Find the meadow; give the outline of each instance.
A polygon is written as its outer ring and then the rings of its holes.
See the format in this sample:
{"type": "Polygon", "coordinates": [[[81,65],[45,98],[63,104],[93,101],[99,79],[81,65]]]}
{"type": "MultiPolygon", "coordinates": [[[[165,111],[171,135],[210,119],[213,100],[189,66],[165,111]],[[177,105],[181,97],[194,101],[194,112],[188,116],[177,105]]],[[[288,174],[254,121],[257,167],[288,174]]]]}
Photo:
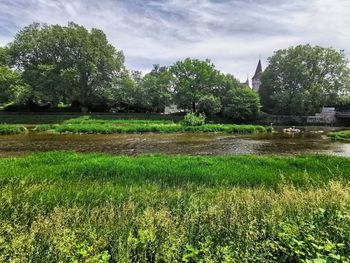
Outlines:
{"type": "Polygon", "coordinates": [[[0,262],[348,262],[350,258],[350,185],[350,163],[348,158],[329,156],[255,156],[249,155],[208,157],[151,155],[134,157],[97,154],[79,154],[71,152],[47,152],[24,157],[0,159],[0,262]]]}
{"type": "Polygon", "coordinates": [[[250,133],[271,131],[271,128],[258,125],[247,125],[225,124],[206,124],[199,126],[190,126],[184,125],[180,122],[177,123],[169,120],[163,120],[121,119],[109,120],[93,119],[88,116],[83,116],[81,117],[75,118],[64,121],[60,124],[51,124],[38,125],[36,128],[37,131],[47,131],[63,133],[88,133],[92,134],[97,133],[101,134],[122,133],[133,133],[156,132],[162,133],[183,132],[216,132],[239,133],[250,133]]]}

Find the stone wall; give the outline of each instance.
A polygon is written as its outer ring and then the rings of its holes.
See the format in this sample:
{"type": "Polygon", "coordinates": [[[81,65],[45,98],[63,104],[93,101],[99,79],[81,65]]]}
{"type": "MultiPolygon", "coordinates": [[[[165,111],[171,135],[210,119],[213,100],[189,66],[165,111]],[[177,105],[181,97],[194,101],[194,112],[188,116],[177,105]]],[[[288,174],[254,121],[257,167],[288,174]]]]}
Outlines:
{"type": "Polygon", "coordinates": [[[320,113],[316,113],[315,116],[308,116],[307,119],[307,123],[310,124],[332,124],[336,123],[336,109],[333,107],[323,107],[320,113]]]}

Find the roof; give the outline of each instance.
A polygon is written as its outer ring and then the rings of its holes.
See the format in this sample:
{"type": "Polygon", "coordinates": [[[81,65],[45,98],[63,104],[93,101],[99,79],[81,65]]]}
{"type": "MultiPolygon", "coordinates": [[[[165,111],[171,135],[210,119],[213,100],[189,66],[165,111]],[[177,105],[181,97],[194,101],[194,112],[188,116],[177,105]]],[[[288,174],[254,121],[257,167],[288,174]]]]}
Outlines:
{"type": "Polygon", "coordinates": [[[252,79],[256,79],[259,78],[262,72],[262,68],[261,61],[260,58],[254,75],[252,79]]]}

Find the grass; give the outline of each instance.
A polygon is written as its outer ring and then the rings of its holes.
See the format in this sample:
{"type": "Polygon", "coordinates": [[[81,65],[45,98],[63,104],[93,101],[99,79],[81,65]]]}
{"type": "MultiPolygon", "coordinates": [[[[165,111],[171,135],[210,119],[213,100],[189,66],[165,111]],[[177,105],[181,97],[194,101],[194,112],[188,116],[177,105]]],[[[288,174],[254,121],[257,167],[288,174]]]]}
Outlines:
{"type": "Polygon", "coordinates": [[[327,134],[327,136],[335,140],[337,140],[350,141],[350,130],[345,130],[343,131],[338,131],[332,132],[327,134]]]}
{"type": "Polygon", "coordinates": [[[38,131],[52,131],[62,133],[99,133],[103,134],[118,133],[129,133],[152,132],[166,133],[179,132],[216,132],[239,133],[249,133],[270,131],[270,129],[259,125],[246,125],[224,124],[208,124],[200,126],[186,126],[179,123],[175,123],[171,121],[159,120],[132,120],[134,119],[126,120],[102,120],[90,119],[89,117],[83,116],[83,117],[67,120],[61,124],[55,125],[39,125],[37,128],[38,131]]]}
{"type": "Polygon", "coordinates": [[[17,158],[0,159],[0,262],[193,262],[317,262],[345,262],[350,260],[350,184],[350,159],[341,157],[321,156],[279,157],[273,156],[237,156],[215,157],[171,156],[162,155],[133,157],[98,154],[78,154],[70,152],[48,152],[17,158]]]}
{"type": "Polygon", "coordinates": [[[25,133],[27,131],[25,127],[20,125],[1,124],[0,124],[0,135],[18,134],[25,133]]]}

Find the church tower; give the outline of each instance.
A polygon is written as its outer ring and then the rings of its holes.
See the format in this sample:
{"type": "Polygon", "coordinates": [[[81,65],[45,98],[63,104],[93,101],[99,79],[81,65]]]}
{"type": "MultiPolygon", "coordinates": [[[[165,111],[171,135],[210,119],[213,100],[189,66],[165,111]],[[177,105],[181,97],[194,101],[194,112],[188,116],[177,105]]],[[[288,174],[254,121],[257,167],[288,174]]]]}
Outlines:
{"type": "Polygon", "coordinates": [[[254,75],[252,79],[252,87],[253,91],[258,92],[260,88],[261,84],[261,80],[260,79],[262,73],[262,69],[261,60],[260,58],[254,75]]]}

